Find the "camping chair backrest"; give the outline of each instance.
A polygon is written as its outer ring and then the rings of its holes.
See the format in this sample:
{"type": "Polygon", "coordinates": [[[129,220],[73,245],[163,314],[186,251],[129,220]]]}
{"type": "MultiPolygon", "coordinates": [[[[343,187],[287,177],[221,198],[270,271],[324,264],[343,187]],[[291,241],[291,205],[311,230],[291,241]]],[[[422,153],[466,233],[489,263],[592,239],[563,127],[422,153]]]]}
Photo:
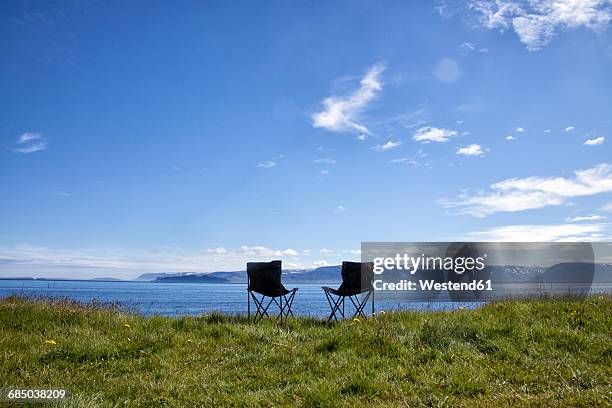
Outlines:
{"type": "Polygon", "coordinates": [[[282,262],[279,260],[268,262],[251,262],[247,263],[248,286],[248,290],[253,291],[268,296],[277,296],[282,292],[283,288],[281,281],[281,276],[282,262]]]}
{"type": "Polygon", "coordinates": [[[342,280],[341,289],[348,292],[353,292],[360,293],[372,290],[373,272],[373,263],[346,262],[346,261],[342,263],[342,272],[341,270],[342,280]]]}

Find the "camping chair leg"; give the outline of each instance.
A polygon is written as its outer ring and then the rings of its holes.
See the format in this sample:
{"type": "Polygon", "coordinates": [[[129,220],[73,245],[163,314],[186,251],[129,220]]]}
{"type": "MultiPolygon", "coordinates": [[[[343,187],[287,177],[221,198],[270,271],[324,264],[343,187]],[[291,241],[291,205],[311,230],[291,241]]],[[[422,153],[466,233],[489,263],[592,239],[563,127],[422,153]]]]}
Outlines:
{"type": "Polygon", "coordinates": [[[337,322],[338,320],[336,312],[340,313],[342,318],[344,318],[344,312],[340,308],[341,304],[342,305],[344,309],[344,297],[337,297],[337,298],[334,302],[330,316],[327,321],[331,320],[331,318],[332,314],[334,318],[337,322]]]}
{"type": "Polygon", "coordinates": [[[296,291],[292,291],[288,299],[285,294],[283,296],[285,299],[285,303],[286,303],[285,307],[286,309],[285,316],[288,317],[289,317],[290,314],[293,318],[294,316],[291,308],[293,302],[296,291]]]}
{"type": "Polygon", "coordinates": [[[248,312],[247,317],[247,321],[250,322],[250,292],[251,291],[247,290],[247,300],[248,308],[247,306],[248,312]]]}
{"type": "Polygon", "coordinates": [[[356,310],[352,318],[359,317],[367,318],[363,310],[367,303],[372,292],[370,290],[361,302],[356,294],[355,296],[355,300],[353,300],[351,296],[349,298],[355,307],[356,310]]]}
{"type": "Polygon", "coordinates": [[[372,311],[371,315],[373,316],[375,315],[375,311],[374,296],[374,291],[372,290],[371,302],[372,306],[372,311]]]}
{"type": "MultiPolygon", "coordinates": [[[[327,322],[331,321],[332,317],[337,321],[338,321],[338,319],[336,315],[336,312],[340,311],[340,304],[344,302],[344,298],[342,297],[338,297],[335,301],[329,292],[325,292],[329,305],[331,309],[331,312],[327,320],[327,322]]],[[[342,317],[344,317],[344,314],[342,310],[342,317]]]]}
{"type": "Polygon", "coordinates": [[[261,300],[259,300],[252,292],[251,294],[254,302],[257,308],[256,314],[255,315],[253,321],[256,322],[260,321],[265,316],[266,316],[270,317],[267,311],[269,307],[274,299],[274,298],[271,299],[265,307],[264,306],[265,295],[264,297],[263,295],[261,300]]]}
{"type": "Polygon", "coordinates": [[[280,311],[279,316],[280,314],[280,319],[281,325],[283,322],[283,296],[280,296],[280,311]]]}
{"type": "Polygon", "coordinates": [[[327,320],[328,323],[330,321],[332,317],[335,317],[333,311],[334,307],[331,300],[330,295],[326,290],[325,292],[326,298],[330,307],[330,308],[332,311],[327,320]]]}

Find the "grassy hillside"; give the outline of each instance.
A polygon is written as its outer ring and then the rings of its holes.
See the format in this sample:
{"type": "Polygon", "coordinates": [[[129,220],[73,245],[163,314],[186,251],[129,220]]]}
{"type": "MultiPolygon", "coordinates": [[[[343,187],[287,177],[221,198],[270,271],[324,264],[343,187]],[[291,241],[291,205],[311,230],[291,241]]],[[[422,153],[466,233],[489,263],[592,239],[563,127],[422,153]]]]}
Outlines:
{"type": "Polygon", "coordinates": [[[141,317],[93,306],[84,306],[61,301],[30,301],[12,297],[0,301],[0,387],[67,388],[72,395],[67,406],[277,406],[288,405],[311,406],[494,406],[603,406],[612,404],[612,298],[598,295],[583,302],[565,301],[509,301],[495,303],[473,311],[387,313],[372,319],[328,325],[314,319],[294,319],[283,327],[270,322],[253,325],[240,318],[225,317],[216,314],[194,318],[141,317]]]}

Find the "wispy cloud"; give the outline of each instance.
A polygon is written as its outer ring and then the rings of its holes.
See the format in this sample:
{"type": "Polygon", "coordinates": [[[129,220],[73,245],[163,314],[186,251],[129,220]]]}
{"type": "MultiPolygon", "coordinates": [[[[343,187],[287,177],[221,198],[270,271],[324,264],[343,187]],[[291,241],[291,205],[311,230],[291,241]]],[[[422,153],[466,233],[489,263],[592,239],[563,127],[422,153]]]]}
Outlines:
{"type": "Polygon", "coordinates": [[[27,154],[48,149],[47,148],[47,143],[41,134],[37,133],[30,132],[26,132],[19,136],[15,143],[17,146],[13,150],[17,153],[27,154]]]}
{"type": "Polygon", "coordinates": [[[209,248],[205,249],[205,252],[211,254],[217,254],[219,255],[228,253],[227,252],[227,250],[223,247],[217,247],[215,248],[209,248]]]}
{"type": "Polygon", "coordinates": [[[324,109],[316,113],[312,117],[312,123],[314,128],[322,128],[334,132],[357,132],[363,134],[369,134],[370,132],[366,126],[360,122],[359,116],[368,105],[377,97],[383,86],[380,77],[385,68],[383,64],[379,63],[372,67],[361,80],[359,89],[347,96],[329,96],[322,101],[324,109]]]}
{"type": "Polygon", "coordinates": [[[575,197],[588,196],[612,191],[612,164],[601,164],[589,169],[576,171],[574,178],[554,177],[538,177],[514,178],[501,181],[490,186],[491,191],[475,195],[462,194],[457,201],[442,200],[441,204],[448,208],[456,208],[461,213],[469,214],[474,216],[481,217],[500,212],[514,212],[568,204],[570,199],[575,197]]]}
{"type": "Polygon", "coordinates": [[[418,142],[425,143],[437,142],[438,143],[445,143],[451,138],[458,136],[458,132],[453,130],[428,126],[418,129],[413,135],[413,140],[418,142]]]}
{"type": "Polygon", "coordinates": [[[325,177],[329,175],[329,171],[322,169],[319,173],[319,177],[325,177]]]}
{"type": "Polygon", "coordinates": [[[363,134],[359,135],[355,138],[359,141],[363,141],[367,140],[368,136],[366,134],[363,134]]]}
{"type": "Polygon", "coordinates": [[[570,126],[567,127],[563,130],[567,133],[572,131],[576,129],[574,128],[576,127],[570,126]]]}
{"type": "Polygon", "coordinates": [[[549,43],[559,31],[581,28],[585,28],[595,31],[601,31],[605,29],[612,19],[612,3],[608,0],[471,0],[469,8],[479,13],[481,25],[487,28],[503,30],[512,28],[529,51],[539,50],[549,43]]]}
{"type": "Polygon", "coordinates": [[[378,145],[374,146],[374,150],[380,151],[385,152],[383,151],[388,151],[396,148],[400,146],[402,143],[401,141],[389,141],[381,145],[378,145]]]}
{"type": "Polygon", "coordinates": [[[594,146],[603,144],[605,140],[605,138],[603,137],[598,137],[594,139],[585,140],[584,145],[590,146],[594,146]]]}
{"type": "Polygon", "coordinates": [[[280,155],[278,156],[271,158],[273,159],[268,160],[258,163],[257,167],[260,168],[270,168],[274,167],[279,163],[277,162],[285,157],[284,155],[280,155]]]}
{"type": "Polygon", "coordinates": [[[605,220],[607,217],[600,215],[592,214],[594,215],[583,216],[569,217],[565,220],[568,222],[581,222],[600,221],[605,220]]]}
{"type": "Polygon", "coordinates": [[[456,152],[457,155],[474,156],[480,156],[484,155],[487,150],[488,152],[488,149],[483,149],[481,145],[479,144],[470,144],[470,145],[458,148],[456,152]]]}
{"type": "Polygon", "coordinates": [[[346,208],[344,206],[340,205],[335,208],[334,212],[338,213],[342,213],[346,211],[346,208]]]}
{"type": "Polygon", "coordinates": [[[507,136],[506,135],[505,140],[511,141],[516,139],[511,135],[507,136]]]}
{"type": "Polygon", "coordinates": [[[498,227],[482,231],[472,232],[461,238],[468,240],[481,241],[488,242],[489,241],[512,242],[554,242],[563,241],[567,242],[580,241],[600,241],[610,239],[606,236],[607,224],[560,224],[558,225],[513,225],[498,227]]]}
{"type": "Polygon", "coordinates": [[[327,157],[323,158],[317,159],[312,162],[316,163],[332,164],[336,164],[336,160],[329,157],[327,157]]]}
{"type": "Polygon", "coordinates": [[[416,167],[421,166],[429,166],[429,163],[423,160],[428,156],[425,152],[421,151],[423,150],[418,150],[416,155],[413,157],[404,157],[393,159],[388,162],[391,164],[396,164],[403,163],[410,164],[416,167]]]}
{"type": "Polygon", "coordinates": [[[516,133],[523,133],[525,132],[524,128],[520,127],[517,127],[515,130],[516,133]]]}
{"type": "Polygon", "coordinates": [[[469,42],[465,42],[460,45],[460,49],[466,52],[470,52],[477,51],[480,53],[484,54],[488,53],[488,49],[486,48],[479,48],[475,43],[469,42]]]}

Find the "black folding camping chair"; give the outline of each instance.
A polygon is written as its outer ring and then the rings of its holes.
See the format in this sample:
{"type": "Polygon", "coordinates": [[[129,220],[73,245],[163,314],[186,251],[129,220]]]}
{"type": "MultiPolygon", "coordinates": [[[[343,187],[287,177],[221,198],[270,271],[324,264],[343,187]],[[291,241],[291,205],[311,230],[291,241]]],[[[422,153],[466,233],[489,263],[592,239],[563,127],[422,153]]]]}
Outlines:
{"type": "Polygon", "coordinates": [[[372,314],[374,314],[373,263],[342,262],[342,283],[338,289],[334,289],[329,287],[321,287],[324,291],[331,309],[331,313],[326,321],[333,319],[338,320],[337,312],[345,319],[345,301],[348,296],[355,309],[353,317],[366,317],[364,309],[369,299],[371,298],[372,314]]]}
{"type": "Polygon", "coordinates": [[[279,313],[277,317],[282,324],[284,317],[293,316],[291,307],[297,288],[289,290],[284,287],[281,282],[281,260],[267,262],[251,262],[247,263],[248,288],[248,317],[250,321],[251,307],[251,297],[257,308],[253,321],[255,322],[259,321],[265,316],[271,317],[268,313],[268,309],[273,302],[279,307],[279,313]],[[261,295],[260,300],[255,294],[261,295]],[[271,298],[267,302],[266,298],[271,298]]]}

